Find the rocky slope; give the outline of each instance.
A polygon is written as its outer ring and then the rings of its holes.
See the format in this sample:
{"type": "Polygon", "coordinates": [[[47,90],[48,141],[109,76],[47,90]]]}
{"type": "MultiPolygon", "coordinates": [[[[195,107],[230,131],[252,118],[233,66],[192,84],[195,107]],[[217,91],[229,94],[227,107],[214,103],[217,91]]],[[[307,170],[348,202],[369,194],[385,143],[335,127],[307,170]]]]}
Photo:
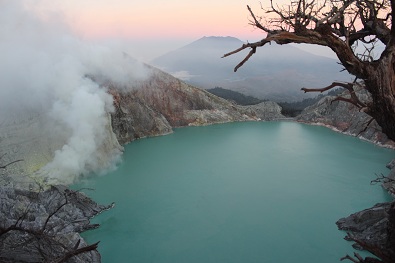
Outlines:
{"type": "Polygon", "coordinates": [[[139,138],[166,134],[172,132],[172,128],[176,127],[204,125],[237,121],[245,121],[268,120],[283,118],[281,114],[281,108],[275,102],[266,102],[253,106],[240,106],[218,97],[210,93],[187,84],[159,70],[152,69],[152,74],[148,81],[136,83],[134,86],[128,87],[127,91],[122,91],[113,84],[109,82],[103,82],[102,85],[107,86],[114,98],[115,111],[112,115],[112,122],[113,130],[121,145],[139,138]]]}
{"type": "MultiPolygon", "coordinates": [[[[145,80],[132,82],[124,86],[105,80],[94,79],[112,95],[114,108],[113,112],[107,114],[107,122],[102,141],[95,151],[94,167],[93,172],[110,166],[114,155],[119,154],[122,149],[121,145],[139,138],[168,134],[172,132],[172,128],[193,125],[205,125],[237,121],[272,120],[282,118],[281,109],[276,103],[270,102],[262,103],[253,107],[239,106],[203,90],[198,89],[181,81],[162,71],[146,66],[150,71],[149,77],[145,80]]],[[[0,184],[15,187],[19,185],[23,188],[34,188],[43,178],[52,173],[54,169],[47,169],[46,165],[54,159],[56,152],[64,149],[69,142],[71,131],[49,119],[45,110],[39,111],[27,111],[23,114],[9,115],[6,119],[0,120],[0,164],[18,160],[22,160],[0,171],[0,184]],[[12,180],[7,176],[12,174],[12,180]]],[[[78,176],[73,174],[65,181],[55,181],[60,178],[51,178],[49,182],[62,183],[71,183],[78,176]]],[[[88,168],[92,167],[91,163],[88,168]]]]}
{"type": "MultiPolygon", "coordinates": [[[[305,123],[325,126],[349,135],[356,136],[386,147],[395,148],[395,142],[391,141],[381,130],[380,126],[374,121],[370,123],[371,117],[365,113],[360,111],[353,105],[349,103],[341,101],[332,101],[336,98],[333,96],[326,96],[315,104],[305,109],[296,119],[297,121],[305,123]]],[[[361,101],[368,102],[370,99],[369,95],[365,92],[359,92],[357,94],[361,101]]]]}

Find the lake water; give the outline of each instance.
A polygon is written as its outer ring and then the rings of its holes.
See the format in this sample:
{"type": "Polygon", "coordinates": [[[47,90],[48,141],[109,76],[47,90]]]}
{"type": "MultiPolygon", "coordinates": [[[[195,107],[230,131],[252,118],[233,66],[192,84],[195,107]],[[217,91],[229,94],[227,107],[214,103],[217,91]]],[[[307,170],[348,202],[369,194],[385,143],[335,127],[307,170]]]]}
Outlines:
{"type": "Polygon", "coordinates": [[[290,122],[248,122],[176,129],[173,135],[138,140],[126,146],[123,161],[115,172],[102,176],[94,176],[75,186],[95,189],[95,191],[84,191],[101,204],[117,203],[115,207],[95,218],[93,222],[102,224],[99,229],[86,232],[83,236],[91,243],[101,240],[99,247],[104,262],[169,262],[176,263],[205,262],[247,263],[251,262],[284,263],[306,262],[317,263],[336,262],[347,253],[353,253],[351,243],[343,240],[345,233],[337,230],[336,221],[340,218],[391,198],[377,185],[369,185],[375,174],[387,174],[386,164],[395,157],[395,152],[349,136],[339,134],[323,127],[311,126],[290,122]]]}

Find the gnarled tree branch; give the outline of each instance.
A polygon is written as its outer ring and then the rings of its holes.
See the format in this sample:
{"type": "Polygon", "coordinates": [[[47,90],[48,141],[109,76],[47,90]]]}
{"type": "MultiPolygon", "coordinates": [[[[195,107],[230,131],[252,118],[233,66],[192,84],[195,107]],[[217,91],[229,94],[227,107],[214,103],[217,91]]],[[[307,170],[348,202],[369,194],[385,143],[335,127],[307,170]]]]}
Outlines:
{"type": "Polygon", "coordinates": [[[305,93],[310,92],[321,92],[321,93],[329,90],[335,87],[342,87],[348,90],[349,93],[351,97],[350,98],[346,98],[341,96],[336,97],[332,102],[337,101],[344,101],[352,104],[359,108],[360,109],[365,108],[368,106],[366,104],[359,100],[358,96],[355,93],[354,87],[354,83],[334,82],[333,83],[326,87],[322,88],[302,88],[301,90],[305,92],[305,93]]]}

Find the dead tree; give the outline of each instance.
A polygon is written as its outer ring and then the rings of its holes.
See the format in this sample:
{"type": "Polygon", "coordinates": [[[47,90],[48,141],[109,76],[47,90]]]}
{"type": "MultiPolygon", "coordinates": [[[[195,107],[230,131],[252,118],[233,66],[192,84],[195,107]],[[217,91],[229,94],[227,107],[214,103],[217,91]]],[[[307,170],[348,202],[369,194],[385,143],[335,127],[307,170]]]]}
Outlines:
{"type": "MultiPolygon", "coordinates": [[[[328,47],[336,54],[340,62],[346,71],[355,76],[355,83],[347,83],[335,82],[325,88],[301,88],[305,92],[323,92],[338,86],[345,88],[351,96],[347,98],[341,96],[336,99],[351,103],[374,118],[381,127],[383,132],[391,139],[395,141],[395,22],[394,18],[395,12],[395,0],[291,0],[288,5],[275,4],[274,0],[269,0],[266,9],[261,3],[261,9],[266,16],[259,16],[247,5],[248,11],[251,17],[250,24],[265,33],[265,37],[259,41],[251,43],[245,43],[239,48],[224,55],[226,57],[244,50],[249,50],[248,55],[234,68],[235,72],[248,61],[256,52],[258,48],[274,42],[280,45],[293,43],[300,44],[310,44],[328,47]],[[356,81],[360,79],[363,83],[362,87],[371,94],[372,99],[370,103],[362,103],[355,94],[356,81]],[[384,50],[377,59],[373,53],[378,45],[384,46],[384,50]]],[[[395,262],[395,209],[393,205],[389,211],[389,223],[387,231],[389,237],[387,242],[388,250],[360,245],[381,259],[363,258],[356,254],[354,258],[348,255],[343,258],[355,262],[395,262]]]]}
{"type": "Polygon", "coordinates": [[[265,33],[266,37],[257,42],[244,44],[239,48],[222,56],[226,57],[247,49],[250,53],[234,68],[235,72],[256,53],[258,47],[262,47],[271,42],[279,44],[300,43],[318,45],[328,47],[335,53],[345,70],[364,82],[364,87],[372,96],[372,102],[368,104],[361,103],[355,95],[353,85],[349,83],[334,83],[325,88],[301,89],[305,92],[321,92],[337,86],[345,87],[351,94],[350,98],[337,98],[345,101],[350,102],[374,118],[381,127],[383,132],[391,139],[395,141],[395,30],[394,23],[395,1],[383,0],[291,0],[289,5],[279,5],[270,0],[270,6],[266,8],[260,5],[266,17],[261,17],[255,14],[251,8],[246,6],[251,17],[250,24],[265,33]],[[384,45],[384,50],[376,60],[372,53],[378,45],[384,45]],[[358,52],[357,46],[365,47],[364,51],[358,52]]]}

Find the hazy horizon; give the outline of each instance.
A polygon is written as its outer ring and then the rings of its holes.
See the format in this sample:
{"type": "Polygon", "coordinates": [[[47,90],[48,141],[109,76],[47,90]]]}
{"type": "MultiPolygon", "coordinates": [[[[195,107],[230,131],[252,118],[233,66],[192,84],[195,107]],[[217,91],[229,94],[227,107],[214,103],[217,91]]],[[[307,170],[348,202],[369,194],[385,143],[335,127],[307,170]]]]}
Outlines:
{"type": "MultiPolygon", "coordinates": [[[[44,21],[61,30],[68,29],[71,33],[84,42],[103,45],[126,52],[135,58],[144,62],[148,62],[157,57],[187,45],[205,36],[231,36],[239,39],[244,42],[255,42],[265,37],[262,31],[249,25],[249,14],[246,8],[248,3],[256,12],[260,12],[260,2],[255,0],[245,3],[236,0],[198,1],[193,2],[176,0],[171,0],[164,2],[157,0],[138,1],[116,0],[112,1],[98,0],[86,0],[82,1],[72,0],[67,1],[55,0],[26,0],[21,2],[27,12],[34,13],[44,21]]],[[[302,49],[320,55],[334,57],[330,50],[310,46],[302,49]]],[[[10,4],[4,0],[0,0],[0,6],[10,4]]]]}
{"type": "MultiPolygon", "coordinates": [[[[204,36],[233,36],[245,41],[256,41],[262,37],[262,32],[248,25],[248,12],[246,8],[246,3],[237,0],[201,1],[192,1],[170,0],[165,2],[157,0],[136,1],[118,0],[111,1],[99,0],[86,0],[82,1],[72,0],[67,1],[55,0],[41,0],[37,1],[27,0],[22,3],[28,11],[36,13],[44,20],[52,23],[56,23],[62,26],[66,25],[74,35],[84,41],[109,45],[117,48],[121,48],[137,58],[146,62],[156,57],[183,46],[204,36]]],[[[250,3],[258,8],[260,2],[255,0],[250,3]]],[[[6,3],[6,1],[0,1],[0,5],[6,3]]]]}
{"type": "MultiPolygon", "coordinates": [[[[113,110],[112,98],[105,88],[86,76],[99,76],[119,85],[148,78],[150,74],[142,64],[124,57],[124,51],[140,60],[145,61],[183,46],[206,35],[231,35],[245,41],[242,37],[243,30],[237,30],[231,25],[240,24],[245,26],[248,22],[247,16],[240,20],[231,17],[232,11],[243,15],[241,3],[234,1],[228,5],[214,5],[206,1],[189,4],[173,0],[168,2],[167,10],[159,8],[163,3],[154,0],[141,3],[135,3],[123,0],[116,0],[111,3],[103,0],[70,1],[50,0],[0,0],[0,31],[3,38],[0,44],[2,55],[0,77],[0,116],[2,127],[7,129],[7,123],[16,123],[32,116],[43,123],[22,135],[28,138],[44,136],[43,126],[49,134],[56,129],[62,132],[62,144],[56,150],[54,160],[45,167],[46,171],[67,171],[73,181],[73,175],[90,172],[101,168],[108,163],[101,158],[100,149],[106,145],[106,127],[109,121],[107,114],[113,110]],[[159,24],[160,17],[155,17],[155,22],[159,25],[156,32],[151,32],[149,23],[144,24],[150,16],[151,7],[155,12],[171,12],[177,22],[166,20],[159,24]],[[205,7],[213,8],[206,17],[198,18],[190,30],[185,30],[184,25],[178,26],[184,18],[183,9],[188,15],[192,10],[198,15],[206,15],[198,11],[205,7]],[[210,28],[206,25],[214,22],[208,18],[218,13],[225,14],[224,18],[219,20],[218,25],[210,28]],[[133,20],[125,20],[125,15],[133,15],[133,10],[140,14],[133,20]],[[233,30],[222,30],[227,27],[233,30]],[[170,11],[172,6],[177,9],[170,11]],[[230,8],[222,10],[223,6],[230,8]]],[[[52,173],[55,178],[61,173],[52,173]]],[[[118,146],[113,144],[115,151],[118,146]]],[[[247,28],[247,33],[253,29],[247,28]]]]}

